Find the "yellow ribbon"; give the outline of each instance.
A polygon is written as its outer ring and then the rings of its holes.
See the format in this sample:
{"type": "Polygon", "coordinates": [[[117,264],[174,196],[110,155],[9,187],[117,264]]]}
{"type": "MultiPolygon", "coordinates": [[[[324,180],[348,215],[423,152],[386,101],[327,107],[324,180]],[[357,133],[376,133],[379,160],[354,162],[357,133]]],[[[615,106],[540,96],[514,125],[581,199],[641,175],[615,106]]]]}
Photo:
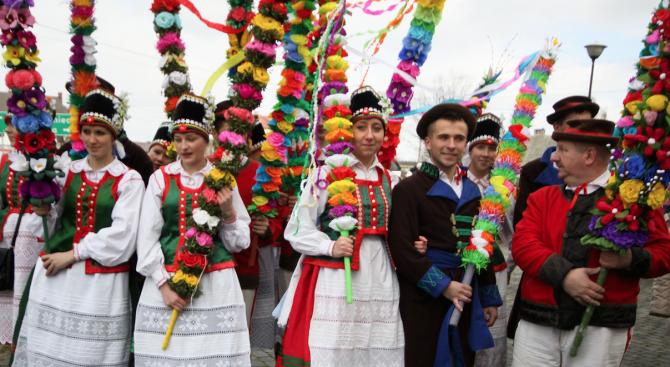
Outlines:
{"type": "Polygon", "coordinates": [[[222,76],[224,72],[245,60],[246,56],[244,51],[239,51],[236,55],[229,59],[215,71],[206,83],[201,95],[205,96],[208,90],[211,90],[216,81],[222,76]]]}

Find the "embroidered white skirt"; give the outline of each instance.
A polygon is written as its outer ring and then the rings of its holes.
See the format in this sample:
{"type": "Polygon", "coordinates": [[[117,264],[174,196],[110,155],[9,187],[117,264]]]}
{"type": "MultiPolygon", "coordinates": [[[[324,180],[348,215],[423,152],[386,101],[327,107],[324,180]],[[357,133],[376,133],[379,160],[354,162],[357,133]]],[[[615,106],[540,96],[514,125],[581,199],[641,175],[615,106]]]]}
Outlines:
{"type": "Polygon", "coordinates": [[[250,353],[249,334],[246,322],[244,301],[238,279],[234,269],[231,268],[204,274],[199,287],[203,293],[200,297],[193,299],[179,315],[177,320],[167,349],[163,351],[162,346],[173,311],[166,306],[160,291],[149,278],[143,288],[136,315],[134,342],[135,361],[137,366],[177,367],[182,366],[214,367],[223,366],[250,366],[250,353]]]}

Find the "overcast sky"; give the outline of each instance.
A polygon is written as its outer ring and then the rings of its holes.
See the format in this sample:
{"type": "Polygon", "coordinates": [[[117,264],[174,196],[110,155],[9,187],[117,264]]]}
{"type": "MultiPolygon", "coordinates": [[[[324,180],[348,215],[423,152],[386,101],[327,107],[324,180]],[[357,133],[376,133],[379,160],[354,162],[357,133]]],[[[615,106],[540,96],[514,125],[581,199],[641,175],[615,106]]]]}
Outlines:
{"type": "MultiPolygon", "coordinates": [[[[563,44],[542,105],[534,122],[534,127],[549,127],[544,118],[557,100],[575,94],[587,95],[591,62],[583,46],[596,41],[608,46],[596,63],[593,85],[593,96],[612,121],[618,119],[629,78],[634,75],[634,66],[654,8],[660,2],[655,0],[572,0],[550,1],[512,0],[446,0],[441,23],[437,26],[432,48],[418,78],[421,83],[433,86],[438,76],[464,78],[474,89],[493,59],[496,63],[510,41],[511,60],[503,72],[501,80],[509,79],[521,58],[541,48],[546,38],[557,37],[563,44]]],[[[151,141],[158,125],[166,119],[161,91],[163,76],[158,67],[159,55],[155,48],[157,37],[153,30],[150,0],[97,0],[95,13],[98,29],[92,36],[98,41],[97,74],[114,83],[117,93],[122,90],[130,93],[130,120],[125,123],[130,139],[137,141],[151,141]]],[[[32,9],[37,22],[34,29],[42,62],[38,67],[43,76],[47,94],[52,95],[63,92],[70,70],[69,0],[42,0],[32,9]]],[[[186,59],[195,93],[200,93],[207,79],[225,60],[225,51],[229,47],[227,35],[209,28],[186,9],[181,9],[182,37],[186,45],[186,59]]],[[[370,16],[355,8],[346,28],[349,34],[384,28],[395,13],[370,16]]],[[[390,33],[377,56],[394,64],[412,18],[410,14],[399,28],[390,33]]],[[[506,117],[509,123],[519,86],[518,82],[492,99],[488,111],[506,117]]],[[[223,22],[229,10],[225,0],[192,0],[210,21],[223,22]]],[[[403,128],[399,158],[405,160],[416,158],[415,124],[410,121],[403,128]]],[[[385,66],[373,64],[366,83],[383,92],[388,87],[393,71],[385,66]]],[[[280,67],[275,67],[270,71],[272,79],[264,95],[264,101],[257,113],[268,115],[275,103],[280,67]]],[[[349,85],[352,90],[359,85],[363,74],[363,69],[353,70],[361,59],[351,55],[348,60],[350,64],[349,85]]],[[[225,99],[229,86],[223,76],[212,90],[218,101],[225,99]]],[[[369,35],[350,39],[350,45],[360,50],[369,35]]],[[[386,0],[375,9],[385,8],[396,0],[386,0]]]]}

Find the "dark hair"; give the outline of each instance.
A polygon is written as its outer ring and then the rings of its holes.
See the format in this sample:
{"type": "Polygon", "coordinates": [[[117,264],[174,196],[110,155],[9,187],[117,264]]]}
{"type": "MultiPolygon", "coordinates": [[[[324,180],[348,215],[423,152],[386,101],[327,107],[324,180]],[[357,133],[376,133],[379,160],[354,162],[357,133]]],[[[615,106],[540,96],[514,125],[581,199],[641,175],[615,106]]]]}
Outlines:
{"type": "Polygon", "coordinates": [[[441,115],[436,119],[429,124],[427,128],[427,136],[431,136],[434,131],[435,127],[435,122],[440,119],[443,119],[455,122],[460,121],[466,122],[465,121],[462,116],[454,112],[450,111],[447,111],[441,115]]]}
{"type": "Polygon", "coordinates": [[[588,109],[584,108],[582,109],[578,109],[568,112],[565,116],[558,120],[553,123],[552,125],[557,123],[560,124],[564,123],[567,117],[572,114],[577,114],[588,113],[592,116],[590,117],[596,117],[593,115],[591,115],[591,111],[588,109]]]}
{"type": "Polygon", "coordinates": [[[226,120],[223,114],[224,112],[233,106],[233,102],[229,100],[219,102],[216,106],[215,112],[215,116],[214,127],[216,131],[220,132],[222,128],[224,123],[226,120]]]}

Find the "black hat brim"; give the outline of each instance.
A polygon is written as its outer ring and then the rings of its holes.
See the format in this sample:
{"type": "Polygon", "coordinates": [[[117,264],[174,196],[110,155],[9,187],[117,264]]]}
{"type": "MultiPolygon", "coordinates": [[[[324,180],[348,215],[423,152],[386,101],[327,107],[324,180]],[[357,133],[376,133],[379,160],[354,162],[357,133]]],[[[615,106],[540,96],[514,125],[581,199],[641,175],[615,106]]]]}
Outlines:
{"type": "Polygon", "coordinates": [[[587,143],[595,145],[600,145],[605,146],[609,144],[611,148],[619,144],[620,138],[612,136],[608,137],[604,136],[598,136],[583,134],[577,134],[561,132],[554,131],[551,136],[554,141],[559,141],[563,140],[583,143],[587,143]]]}
{"type": "Polygon", "coordinates": [[[553,124],[559,121],[565,117],[571,112],[580,111],[586,110],[590,112],[592,118],[596,116],[600,110],[600,106],[598,104],[591,102],[587,102],[557,111],[547,116],[547,121],[549,124],[553,124]]]}
{"type": "Polygon", "coordinates": [[[418,136],[423,140],[428,134],[428,127],[434,122],[449,112],[453,113],[461,117],[468,127],[468,131],[467,140],[470,141],[474,135],[476,129],[477,123],[475,115],[466,107],[459,104],[451,103],[443,103],[445,104],[440,104],[432,108],[423,115],[419,121],[416,131],[418,136]]]}

